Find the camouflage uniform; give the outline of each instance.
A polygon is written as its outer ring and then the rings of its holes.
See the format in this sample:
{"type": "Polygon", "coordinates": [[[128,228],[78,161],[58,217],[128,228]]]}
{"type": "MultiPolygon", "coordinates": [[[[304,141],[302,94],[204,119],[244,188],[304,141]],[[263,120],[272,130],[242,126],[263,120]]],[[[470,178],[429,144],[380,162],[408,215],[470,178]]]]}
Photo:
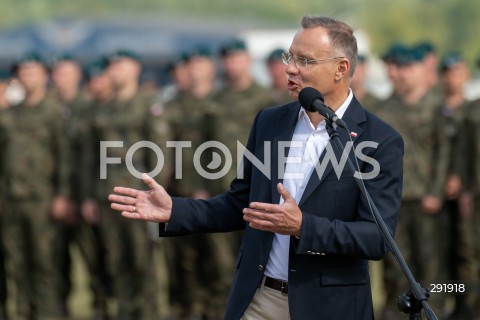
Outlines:
{"type": "MultiPolygon", "coordinates": [[[[215,100],[218,106],[213,112],[215,121],[213,137],[215,141],[219,141],[228,147],[232,155],[233,163],[236,164],[237,154],[237,141],[246,146],[251,125],[257,112],[263,108],[273,106],[274,104],[270,91],[255,83],[247,89],[240,91],[229,88],[222,90],[215,96],[215,100]]],[[[236,177],[237,170],[234,164],[222,181],[217,187],[216,193],[225,192],[229,187],[232,180],[236,177]]]]}
{"type": "MultiPolygon", "coordinates": [[[[470,287],[476,283],[477,273],[477,259],[475,239],[475,233],[473,221],[460,213],[459,206],[459,201],[457,197],[456,199],[445,199],[444,204],[445,217],[444,228],[446,231],[442,242],[444,246],[443,251],[445,255],[444,260],[444,265],[448,267],[449,277],[446,279],[456,280],[466,284],[470,287]]],[[[450,153],[448,156],[448,175],[452,175],[461,176],[463,155],[461,150],[462,146],[460,132],[463,124],[468,102],[464,102],[462,105],[454,109],[449,108],[446,106],[440,108],[436,117],[439,123],[439,128],[443,128],[444,143],[450,144],[450,153]]],[[[472,304],[472,295],[456,295],[456,309],[460,309],[472,304]]]]}
{"type": "Polygon", "coordinates": [[[3,235],[5,243],[8,273],[16,284],[16,319],[28,319],[32,316],[36,319],[56,319],[58,315],[58,295],[55,284],[56,267],[52,258],[52,243],[55,234],[50,214],[50,208],[53,197],[57,195],[68,196],[68,172],[66,168],[65,145],[63,129],[59,120],[59,109],[55,102],[47,98],[32,108],[23,104],[6,111],[1,120],[0,127],[1,146],[0,175],[3,181],[2,196],[5,206],[3,225],[3,235]]]}
{"type": "MultiPolygon", "coordinates": [[[[225,234],[207,234],[205,235],[194,235],[165,240],[170,277],[170,299],[173,314],[181,319],[191,317],[201,317],[209,319],[216,319],[221,318],[224,312],[229,288],[231,280],[230,273],[233,268],[234,259],[225,240],[225,234]]],[[[182,149],[182,161],[175,164],[177,170],[181,164],[182,178],[173,176],[170,191],[172,195],[188,197],[197,196],[208,196],[212,194],[213,186],[216,182],[201,176],[194,166],[193,160],[195,151],[203,143],[212,139],[212,116],[210,111],[216,108],[212,95],[199,99],[187,93],[183,93],[166,105],[166,112],[172,128],[174,141],[191,141],[191,147],[182,149]],[[197,193],[202,191],[203,195],[197,193]]],[[[202,155],[200,162],[204,169],[210,160],[207,149],[202,155]]]]}
{"type": "MultiPolygon", "coordinates": [[[[2,177],[0,177],[0,319],[2,320],[6,319],[6,310],[7,292],[7,288],[6,283],[7,277],[5,267],[5,258],[4,251],[5,251],[3,239],[2,234],[3,207],[2,194],[3,194],[2,185],[3,187],[2,177]]],[[[0,145],[3,145],[2,140],[4,138],[0,130],[0,145]]],[[[2,122],[1,118],[4,110],[0,110],[0,125],[2,122]]],[[[2,167],[2,163],[0,162],[0,169],[2,167]]],[[[0,161],[1,161],[2,157],[0,157],[0,161]]]]}
{"type": "MultiPolygon", "coordinates": [[[[437,283],[445,278],[443,273],[444,267],[441,262],[439,251],[443,235],[441,227],[441,214],[427,214],[422,211],[422,200],[424,196],[431,195],[441,198],[443,194],[443,188],[445,180],[449,154],[448,145],[444,143],[435,117],[436,107],[440,103],[437,96],[427,93],[416,105],[410,106],[404,104],[399,97],[393,96],[385,101],[384,106],[378,111],[378,115],[397,130],[402,135],[405,144],[403,198],[395,239],[414,276],[426,287],[431,283],[437,283]]],[[[410,286],[391,255],[386,257],[384,269],[387,293],[387,306],[396,306],[396,299],[399,294],[409,290],[410,286]]],[[[433,307],[442,307],[443,296],[436,295],[430,298],[433,307]]]]}
{"type": "MultiPolygon", "coordinates": [[[[60,298],[60,307],[63,313],[68,315],[67,300],[71,291],[72,283],[70,278],[71,264],[70,248],[76,241],[77,232],[79,228],[78,219],[81,199],[80,178],[83,173],[80,167],[79,159],[82,152],[81,146],[86,130],[86,123],[85,118],[88,113],[86,100],[81,95],[77,95],[71,102],[65,103],[57,96],[58,103],[61,105],[61,117],[58,121],[63,121],[64,125],[65,135],[67,143],[66,147],[70,156],[68,163],[69,178],[71,195],[76,216],[75,221],[58,221],[56,224],[57,228],[54,243],[54,262],[58,266],[60,271],[57,275],[57,282],[60,298]]],[[[80,246],[83,244],[78,242],[80,246]]]]}
{"type": "MultiPolygon", "coordinates": [[[[111,276],[107,271],[105,257],[107,254],[104,241],[102,237],[99,225],[92,225],[82,220],[77,230],[76,239],[88,269],[90,280],[90,287],[92,292],[94,313],[99,316],[107,314],[107,299],[111,294],[111,276]]],[[[80,138],[78,148],[75,153],[78,166],[76,170],[80,173],[75,181],[77,188],[77,196],[79,205],[82,201],[94,199],[94,187],[91,182],[98,178],[98,173],[94,165],[96,160],[90,155],[98,153],[98,144],[93,143],[92,126],[97,114],[108,108],[109,102],[107,101],[102,103],[91,101],[84,108],[82,118],[78,128],[79,138],[80,138]]]]}
{"type": "Polygon", "coordinates": [[[480,241],[478,235],[480,228],[480,218],[479,214],[480,208],[480,167],[479,163],[480,147],[480,100],[476,100],[466,108],[462,132],[462,144],[461,153],[465,162],[459,167],[463,169],[461,173],[464,182],[466,190],[472,193],[474,198],[474,221],[473,225],[474,229],[473,233],[475,236],[475,253],[473,257],[475,261],[472,272],[474,275],[471,280],[472,284],[468,294],[469,299],[473,300],[475,304],[475,311],[477,314],[480,309],[480,268],[479,264],[480,250],[480,241]]]}
{"type": "MultiPolygon", "coordinates": [[[[139,221],[132,221],[125,219],[110,209],[107,197],[112,191],[115,186],[128,185],[138,189],[145,189],[142,181],[134,176],[128,171],[125,161],[128,149],[135,143],[145,140],[154,142],[164,149],[166,136],[169,132],[164,121],[155,121],[155,127],[152,123],[154,117],[150,112],[151,100],[138,94],[126,102],[115,101],[111,104],[100,109],[94,120],[92,131],[96,151],[91,162],[96,173],[91,182],[93,193],[99,204],[101,233],[106,245],[108,271],[112,277],[113,294],[118,304],[118,319],[150,319],[156,317],[156,292],[152,254],[152,243],[147,236],[147,225],[139,221]],[[121,157],[122,164],[107,165],[107,179],[99,179],[100,159],[100,141],[123,141],[123,147],[113,147],[107,149],[107,157],[121,157]]],[[[151,167],[155,165],[156,156],[150,149],[140,148],[133,154],[132,161],[135,169],[141,172],[149,172],[151,167]]]]}

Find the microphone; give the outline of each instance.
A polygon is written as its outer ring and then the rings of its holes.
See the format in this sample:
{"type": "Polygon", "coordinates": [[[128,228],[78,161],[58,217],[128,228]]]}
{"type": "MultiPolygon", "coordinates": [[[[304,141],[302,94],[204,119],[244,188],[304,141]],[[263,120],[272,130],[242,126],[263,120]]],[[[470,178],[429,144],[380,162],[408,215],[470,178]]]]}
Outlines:
{"type": "Polygon", "coordinates": [[[348,129],[344,121],[338,117],[332,109],[324,104],[324,100],[323,96],[320,91],[314,88],[310,87],[304,87],[299,93],[299,101],[306,111],[313,112],[318,112],[326,119],[332,122],[345,129],[348,129]]]}

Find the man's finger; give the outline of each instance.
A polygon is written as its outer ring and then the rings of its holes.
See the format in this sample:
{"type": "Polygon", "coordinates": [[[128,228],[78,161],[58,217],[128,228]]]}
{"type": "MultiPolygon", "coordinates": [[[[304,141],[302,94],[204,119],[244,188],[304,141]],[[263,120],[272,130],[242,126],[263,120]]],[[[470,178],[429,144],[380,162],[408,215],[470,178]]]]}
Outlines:
{"type": "Polygon", "coordinates": [[[140,191],[135,189],[122,187],[114,187],[114,192],[118,194],[120,194],[128,196],[135,198],[136,198],[140,191]]]}
{"type": "Polygon", "coordinates": [[[112,203],[111,206],[111,208],[117,211],[123,211],[134,212],[136,208],[132,205],[125,205],[116,203],[112,203]]]}
{"type": "Polygon", "coordinates": [[[129,197],[125,196],[122,196],[114,194],[110,194],[108,197],[109,201],[118,203],[122,204],[131,205],[135,205],[136,201],[136,198],[129,197]]]}
{"type": "Polygon", "coordinates": [[[286,188],[284,187],[282,183],[278,183],[277,185],[277,189],[280,194],[284,200],[284,202],[295,202],[295,200],[290,194],[286,188]]]}
{"type": "Polygon", "coordinates": [[[252,202],[251,204],[250,202],[250,208],[260,210],[267,212],[277,212],[278,210],[278,205],[269,203],[256,202],[252,202]]]}
{"type": "Polygon", "coordinates": [[[123,217],[131,219],[142,219],[142,218],[138,212],[122,211],[121,214],[123,217]]]}
{"type": "Polygon", "coordinates": [[[148,175],[149,174],[144,173],[142,174],[142,178],[145,184],[152,190],[160,190],[162,187],[152,178],[148,175]]]}

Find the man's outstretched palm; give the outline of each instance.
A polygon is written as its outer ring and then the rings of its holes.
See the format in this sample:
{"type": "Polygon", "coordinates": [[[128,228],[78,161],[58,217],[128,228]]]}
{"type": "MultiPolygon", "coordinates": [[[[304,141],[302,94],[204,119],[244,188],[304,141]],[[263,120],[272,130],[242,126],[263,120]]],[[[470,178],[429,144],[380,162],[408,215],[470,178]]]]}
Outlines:
{"type": "Polygon", "coordinates": [[[144,191],[123,187],[115,187],[114,190],[115,194],[110,194],[108,198],[112,203],[111,208],[121,212],[122,216],[127,218],[143,220],[155,222],[168,222],[170,219],[172,208],[172,200],[170,196],[163,187],[158,184],[150,177],[146,174],[142,175],[143,180],[151,190],[149,191],[144,191]]]}

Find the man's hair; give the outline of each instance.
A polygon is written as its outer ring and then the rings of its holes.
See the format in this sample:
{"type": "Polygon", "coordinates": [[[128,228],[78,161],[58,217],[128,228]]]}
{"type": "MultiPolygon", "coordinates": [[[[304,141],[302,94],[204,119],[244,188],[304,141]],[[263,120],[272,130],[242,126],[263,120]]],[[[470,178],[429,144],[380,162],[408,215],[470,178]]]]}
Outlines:
{"type": "Polygon", "coordinates": [[[301,24],[304,29],[311,28],[321,27],[327,30],[332,47],[337,53],[346,57],[350,62],[350,67],[349,76],[352,77],[354,73],[356,65],[358,51],[356,38],[353,34],[354,31],[352,27],[341,21],[329,17],[305,15],[302,19],[301,24]]]}

